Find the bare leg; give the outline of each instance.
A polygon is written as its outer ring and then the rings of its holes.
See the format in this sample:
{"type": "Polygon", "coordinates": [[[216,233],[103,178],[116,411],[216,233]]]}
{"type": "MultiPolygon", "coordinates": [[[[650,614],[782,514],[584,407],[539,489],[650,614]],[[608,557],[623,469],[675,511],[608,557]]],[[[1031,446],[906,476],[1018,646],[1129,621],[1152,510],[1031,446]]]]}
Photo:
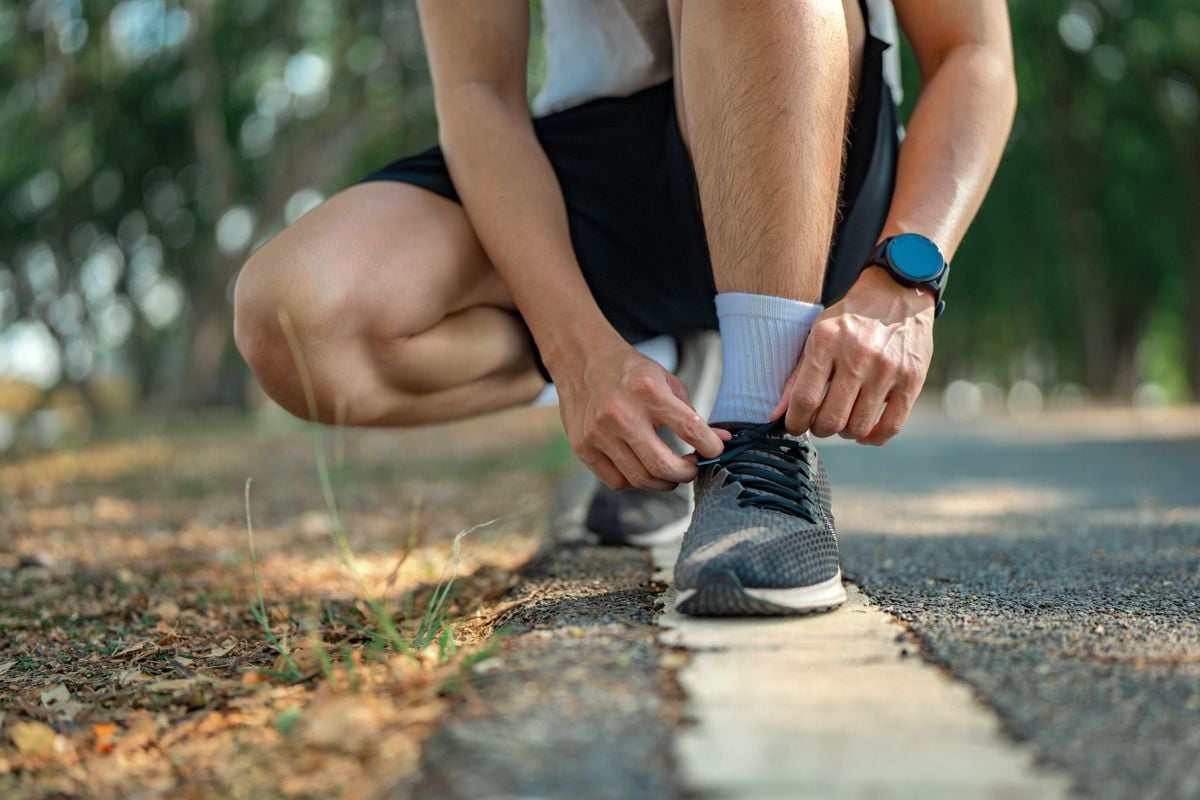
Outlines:
{"type": "Polygon", "coordinates": [[[671,0],[671,17],[676,39],[678,113],[695,163],[717,290],[721,292],[750,292],[813,302],[819,301],[835,221],[848,105],[864,38],[862,17],[855,0],[753,0],[685,4],[680,0],[671,0]]]}
{"type": "Polygon", "coordinates": [[[280,311],[288,317],[312,380],[319,418],[332,423],[341,404],[347,425],[407,425],[461,418],[530,401],[545,384],[534,368],[527,331],[515,312],[507,288],[487,261],[460,206],[422,189],[399,183],[375,182],[349,188],[297,222],[251,258],[239,279],[236,294],[236,340],[265,391],[296,416],[310,417],[291,347],[280,324],[280,311]]]}

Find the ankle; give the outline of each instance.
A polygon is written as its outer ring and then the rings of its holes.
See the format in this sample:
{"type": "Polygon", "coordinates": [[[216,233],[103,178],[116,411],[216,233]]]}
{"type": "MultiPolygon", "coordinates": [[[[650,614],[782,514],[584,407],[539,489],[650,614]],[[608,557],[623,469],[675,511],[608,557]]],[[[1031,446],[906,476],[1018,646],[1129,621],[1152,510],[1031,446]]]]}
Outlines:
{"type": "Polygon", "coordinates": [[[740,292],[718,294],[716,299],[723,346],[723,370],[721,384],[709,422],[765,423],[779,402],[785,383],[798,362],[800,353],[812,323],[824,308],[820,305],[774,296],[740,292]]]}

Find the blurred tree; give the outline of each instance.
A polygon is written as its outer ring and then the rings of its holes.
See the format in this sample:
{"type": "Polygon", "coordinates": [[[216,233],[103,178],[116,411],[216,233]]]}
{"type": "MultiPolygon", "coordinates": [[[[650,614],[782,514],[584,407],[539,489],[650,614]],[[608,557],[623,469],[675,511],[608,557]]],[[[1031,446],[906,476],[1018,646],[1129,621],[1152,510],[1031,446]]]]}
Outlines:
{"type": "Polygon", "coordinates": [[[1138,358],[1139,345],[1188,352],[1192,392],[1200,392],[1200,299],[1198,183],[1197,66],[1200,61],[1200,7],[1192,0],[1156,0],[1135,4],[1130,0],[1067,0],[1051,3],[1022,0],[1011,3],[1021,105],[1008,153],[982,213],[962,249],[951,291],[958,307],[940,323],[941,372],[1018,379],[1083,381],[1094,394],[1129,399],[1136,383],[1152,379],[1181,395],[1187,389],[1183,364],[1157,358],[1138,358]]]}
{"type": "Polygon", "coordinates": [[[1120,58],[1114,54],[1124,53],[1129,65],[1129,75],[1136,81],[1138,93],[1147,100],[1155,112],[1157,121],[1168,134],[1171,156],[1186,187],[1186,198],[1181,207],[1187,210],[1182,229],[1190,234],[1187,251],[1181,261],[1185,278],[1175,290],[1182,289],[1187,317],[1186,332],[1188,376],[1194,399],[1200,402],[1200,6],[1192,0],[1170,0],[1153,9],[1140,9],[1135,19],[1128,4],[1121,6],[1125,24],[1111,26],[1100,46],[1107,59],[1120,58]]]}
{"type": "Polygon", "coordinates": [[[92,373],[131,365],[145,396],[176,404],[240,403],[245,373],[231,347],[229,298],[233,279],[246,253],[359,172],[435,138],[432,100],[412,1],[138,0],[81,3],[77,0],[30,0],[0,11],[0,67],[7,96],[0,108],[0,185],[5,186],[0,247],[0,280],[0,330],[20,320],[41,336],[47,386],[59,374],[85,389],[92,373]]]}

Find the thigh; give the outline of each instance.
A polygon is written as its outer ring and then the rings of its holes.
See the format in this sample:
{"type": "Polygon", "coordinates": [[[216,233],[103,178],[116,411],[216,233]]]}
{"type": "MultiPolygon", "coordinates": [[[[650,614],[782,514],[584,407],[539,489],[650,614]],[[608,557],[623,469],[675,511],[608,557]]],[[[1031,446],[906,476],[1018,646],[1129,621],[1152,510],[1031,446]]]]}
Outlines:
{"type": "Polygon", "coordinates": [[[366,334],[383,339],[411,335],[430,328],[447,315],[478,304],[512,309],[513,304],[506,286],[491,266],[460,205],[425,189],[399,182],[377,181],[355,185],[337,194],[293,224],[255,254],[245,268],[238,295],[259,293],[282,302],[312,326],[366,334]]]}

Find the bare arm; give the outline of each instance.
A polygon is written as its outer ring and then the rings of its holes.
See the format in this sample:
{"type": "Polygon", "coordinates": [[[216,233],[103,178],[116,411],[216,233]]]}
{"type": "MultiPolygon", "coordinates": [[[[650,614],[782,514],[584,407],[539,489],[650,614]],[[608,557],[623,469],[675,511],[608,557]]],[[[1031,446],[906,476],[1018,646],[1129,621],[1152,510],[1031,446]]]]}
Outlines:
{"type": "Polygon", "coordinates": [[[721,437],[693,412],[682,382],[633,350],[604,318],[583,278],[571,244],[564,198],[551,165],[537,140],[526,102],[526,64],[530,25],[528,0],[420,0],[419,12],[431,65],[441,142],[454,183],[481,244],[508,287],[556,382],[564,424],[576,454],[609,486],[668,489],[695,476],[694,462],[675,456],[654,431],[664,424],[706,456],[721,452],[721,437]]]}
{"type": "MultiPolygon", "coordinates": [[[[933,238],[951,258],[980,206],[993,177],[1010,131],[1016,103],[1008,13],[1004,0],[895,0],[895,7],[918,60],[923,86],[900,153],[896,186],[883,237],[911,231],[933,238]]],[[[814,325],[797,369],[777,410],[792,431],[811,430],[817,436],[839,435],[867,444],[884,444],[901,430],[924,383],[932,355],[933,295],[899,285],[879,267],[865,270],[845,298],[826,310],[814,325]]]]}
{"type": "Polygon", "coordinates": [[[883,236],[916,231],[934,239],[951,260],[986,195],[1010,132],[1017,101],[1007,8],[1002,0],[963,3],[959,0],[894,0],[898,16],[917,57],[923,84],[901,151],[896,189],[883,236]]]}
{"type": "Polygon", "coordinates": [[[431,64],[440,139],[454,183],[473,226],[495,268],[501,273],[548,363],[558,360],[560,352],[573,350],[572,338],[608,343],[620,339],[598,309],[580,272],[571,244],[564,201],[552,167],[536,139],[526,102],[526,63],[530,23],[528,0],[498,0],[457,2],[422,0],[418,8],[431,64]]]}

